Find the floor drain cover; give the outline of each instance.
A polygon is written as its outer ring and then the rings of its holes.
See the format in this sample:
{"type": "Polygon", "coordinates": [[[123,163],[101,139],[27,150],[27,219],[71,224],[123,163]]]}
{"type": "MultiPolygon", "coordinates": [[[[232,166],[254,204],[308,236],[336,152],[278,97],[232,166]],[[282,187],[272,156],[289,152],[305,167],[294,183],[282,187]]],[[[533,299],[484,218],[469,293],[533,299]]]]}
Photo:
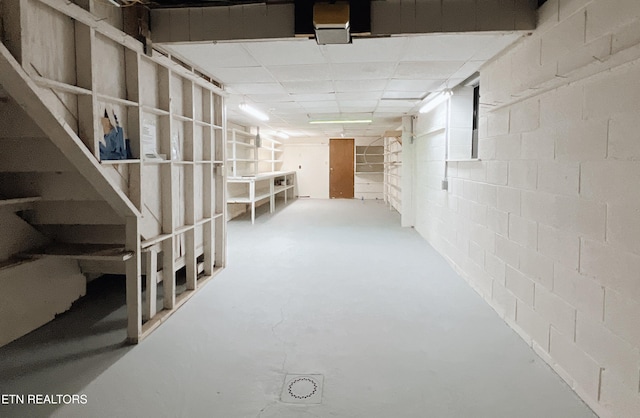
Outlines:
{"type": "Polygon", "coordinates": [[[311,374],[313,375],[286,375],[285,382],[281,396],[281,400],[287,403],[310,404],[317,404],[321,403],[322,395],[323,375],[311,374]]]}

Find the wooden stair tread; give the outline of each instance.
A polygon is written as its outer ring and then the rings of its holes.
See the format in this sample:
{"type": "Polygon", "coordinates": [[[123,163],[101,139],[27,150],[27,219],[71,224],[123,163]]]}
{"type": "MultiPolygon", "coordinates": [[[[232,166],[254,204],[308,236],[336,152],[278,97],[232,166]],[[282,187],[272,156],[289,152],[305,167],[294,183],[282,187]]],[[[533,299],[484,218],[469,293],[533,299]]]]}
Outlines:
{"type": "Polygon", "coordinates": [[[131,258],[135,253],[131,251],[127,251],[121,246],[106,245],[86,244],[57,244],[41,249],[22,254],[26,257],[32,258],[51,257],[55,257],[68,258],[81,260],[116,261],[125,261],[131,258]]]}
{"type": "Polygon", "coordinates": [[[42,200],[42,197],[37,196],[35,197],[13,198],[9,199],[0,199],[0,208],[7,207],[5,208],[15,207],[19,208],[19,207],[42,200]]]}

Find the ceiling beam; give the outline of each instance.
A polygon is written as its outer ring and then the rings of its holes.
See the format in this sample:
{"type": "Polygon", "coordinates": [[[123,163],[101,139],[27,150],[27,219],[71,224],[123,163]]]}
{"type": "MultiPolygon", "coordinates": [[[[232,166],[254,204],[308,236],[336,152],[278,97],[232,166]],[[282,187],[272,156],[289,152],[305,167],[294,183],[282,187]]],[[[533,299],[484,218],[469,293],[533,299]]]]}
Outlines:
{"type": "MultiPolygon", "coordinates": [[[[535,29],[537,16],[537,0],[372,0],[371,4],[371,36],[380,36],[406,34],[477,32],[488,31],[523,31],[535,29]]],[[[287,38],[296,37],[296,9],[293,3],[276,4],[264,3],[218,7],[199,7],[156,9],[151,10],[151,30],[153,43],[211,42],[210,41],[287,38]]]]}

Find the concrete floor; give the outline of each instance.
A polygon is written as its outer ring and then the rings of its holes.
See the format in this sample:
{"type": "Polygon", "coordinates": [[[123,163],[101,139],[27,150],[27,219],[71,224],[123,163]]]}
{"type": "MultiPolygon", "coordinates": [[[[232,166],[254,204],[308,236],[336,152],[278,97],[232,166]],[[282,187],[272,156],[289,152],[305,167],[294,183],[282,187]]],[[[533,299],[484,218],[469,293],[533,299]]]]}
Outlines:
{"type": "Polygon", "coordinates": [[[76,309],[18,341],[0,349],[0,393],[86,393],[89,402],[82,406],[0,406],[0,416],[131,417],[299,418],[304,417],[491,417],[546,418],[595,417],[593,413],[570,389],[447,264],[413,229],[399,228],[399,216],[379,202],[350,200],[298,200],[272,214],[260,214],[253,227],[246,217],[229,223],[228,267],[145,341],[133,348],[121,345],[124,334],[123,283],[118,278],[96,283],[101,297],[90,296],[76,309]],[[325,377],[321,404],[297,405],[279,402],[285,374],[320,374],[325,377]]]}

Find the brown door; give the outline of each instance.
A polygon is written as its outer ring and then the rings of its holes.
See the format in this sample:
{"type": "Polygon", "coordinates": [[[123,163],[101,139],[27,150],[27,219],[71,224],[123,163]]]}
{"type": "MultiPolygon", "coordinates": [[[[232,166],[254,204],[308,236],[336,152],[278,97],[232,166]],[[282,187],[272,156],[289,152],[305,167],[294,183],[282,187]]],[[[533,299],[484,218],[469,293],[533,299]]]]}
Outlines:
{"type": "Polygon", "coordinates": [[[354,139],[340,139],[330,139],[330,198],[354,198],[354,139]]]}

